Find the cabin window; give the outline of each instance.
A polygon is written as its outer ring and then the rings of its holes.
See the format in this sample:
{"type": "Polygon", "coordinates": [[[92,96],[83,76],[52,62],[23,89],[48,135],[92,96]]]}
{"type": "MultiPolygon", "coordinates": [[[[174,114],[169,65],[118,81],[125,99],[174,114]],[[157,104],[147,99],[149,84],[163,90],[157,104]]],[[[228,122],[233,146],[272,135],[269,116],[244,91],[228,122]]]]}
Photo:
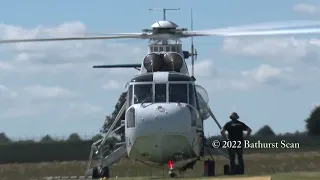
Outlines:
{"type": "Polygon", "coordinates": [[[172,51],[172,52],[176,52],[176,47],[174,46],[171,47],[172,51]]]}
{"type": "Polygon", "coordinates": [[[195,97],[195,93],[193,84],[189,84],[189,104],[195,107],[198,107],[196,106],[195,97]]]}
{"type": "Polygon", "coordinates": [[[145,102],[146,103],[152,102],[152,84],[135,84],[134,87],[134,104],[145,102]]]}
{"type": "Polygon", "coordinates": [[[154,52],[158,52],[158,47],[154,47],[154,52]]]}
{"type": "Polygon", "coordinates": [[[164,51],[164,49],[161,45],[161,47],[159,47],[159,51],[162,52],[160,51],[164,51]]]}
{"type": "Polygon", "coordinates": [[[166,52],[170,52],[170,47],[168,46],[166,46],[166,52]]]}
{"type": "Polygon", "coordinates": [[[169,102],[173,102],[188,103],[188,84],[175,84],[171,83],[173,84],[169,84],[169,102]]]}
{"type": "Polygon", "coordinates": [[[133,92],[133,85],[129,85],[128,92],[128,99],[127,97],[128,101],[127,99],[128,106],[129,108],[132,104],[132,100],[133,92]]]}
{"type": "Polygon", "coordinates": [[[157,103],[166,102],[166,84],[155,84],[155,102],[157,103]]]}
{"type": "Polygon", "coordinates": [[[126,115],[127,127],[127,128],[131,128],[135,127],[135,110],[136,109],[132,108],[130,109],[129,109],[126,115]]]}

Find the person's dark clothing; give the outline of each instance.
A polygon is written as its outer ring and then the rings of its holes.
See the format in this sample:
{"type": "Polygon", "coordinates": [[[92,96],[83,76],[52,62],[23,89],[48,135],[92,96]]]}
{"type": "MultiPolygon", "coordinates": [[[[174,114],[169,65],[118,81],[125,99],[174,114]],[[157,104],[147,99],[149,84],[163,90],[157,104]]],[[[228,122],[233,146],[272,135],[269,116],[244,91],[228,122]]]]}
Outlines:
{"type": "Polygon", "coordinates": [[[229,140],[239,141],[243,141],[243,131],[245,131],[249,129],[249,127],[244,123],[238,120],[232,120],[228,122],[223,126],[224,131],[225,130],[228,131],[228,136],[229,140]]]}
{"type": "Polygon", "coordinates": [[[230,161],[230,168],[231,174],[237,174],[236,171],[235,155],[237,155],[238,159],[238,162],[241,169],[240,170],[240,174],[244,174],[244,167],[243,152],[243,148],[237,149],[233,149],[232,148],[228,149],[228,150],[230,161]]]}
{"type": "Polygon", "coordinates": [[[230,161],[230,165],[231,173],[234,174],[235,174],[236,170],[235,166],[235,155],[237,155],[239,164],[241,168],[241,174],[245,173],[244,172],[243,150],[244,144],[243,131],[245,131],[249,129],[249,127],[244,123],[238,120],[231,120],[224,125],[223,129],[227,131],[228,131],[228,136],[229,140],[234,141],[241,141],[241,148],[232,148],[228,149],[229,153],[230,161]]]}

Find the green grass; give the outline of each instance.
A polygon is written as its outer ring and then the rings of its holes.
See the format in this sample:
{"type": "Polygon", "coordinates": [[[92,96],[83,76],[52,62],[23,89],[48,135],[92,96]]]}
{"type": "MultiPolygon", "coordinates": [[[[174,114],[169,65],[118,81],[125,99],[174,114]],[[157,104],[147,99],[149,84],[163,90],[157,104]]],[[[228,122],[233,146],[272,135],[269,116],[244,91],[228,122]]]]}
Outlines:
{"type": "Polygon", "coordinates": [[[272,176],[272,180],[319,180],[320,178],[320,173],[318,172],[301,172],[299,173],[285,173],[279,174],[272,176]]]}
{"type": "MultiPolygon", "coordinates": [[[[279,180],[284,180],[291,176],[293,180],[297,179],[302,180],[306,179],[307,180],[320,179],[320,173],[315,173],[311,174],[307,173],[302,173],[305,177],[298,174],[279,174],[277,173],[308,172],[312,172],[319,171],[320,167],[320,151],[315,152],[302,152],[290,153],[268,154],[251,154],[245,156],[246,172],[247,175],[269,175],[274,176],[274,179],[279,180]]],[[[32,163],[22,164],[8,164],[0,165],[0,174],[1,180],[16,180],[21,179],[26,180],[32,178],[36,178],[48,176],[61,176],[84,175],[84,171],[86,167],[86,162],[69,162],[32,163]]],[[[144,176],[153,177],[162,177],[167,176],[167,167],[159,168],[146,166],[146,165],[126,159],[122,159],[122,160],[110,168],[111,176],[117,176],[122,179],[124,177],[140,177],[144,176]]],[[[203,172],[203,162],[199,161],[193,170],[189,170],[183,175],[186,177],[194,178],[202,176],[203,172]]],[[[216,158],[216,172],[218,176],[222,176],[223,172],[223,165],[229,162],[225,158],[218,156],[216,158]]],[[[205,178],[196,178],[198,179],[207,179],[205,178]]]]}
{"type": "MultiPolygon", "coordinates": [[[[280,173],[272,175],[268,175],[252,176],[248,175],[236,176],[227,176],[211,178],[207,177],[187,178],[179,178],[177,179],[194,180],[213,180],[211,179],[218,180],[251,180],[250,177],[253,180],[267,180],[269,176],[270,178],[271,176],[272,180],[319,180],[320,178],[320,172],[297,172],[293,173],[280,173]]],[[[138,177],[134,178],[130,177],[131,178],[117,178],[117,180],[137,180],[150,179],[161,180],[170,179],[168,178],[160,178],[138,177]]],[[[116,178],[111,178],[114,180],[116,180],[116,178]]]]}

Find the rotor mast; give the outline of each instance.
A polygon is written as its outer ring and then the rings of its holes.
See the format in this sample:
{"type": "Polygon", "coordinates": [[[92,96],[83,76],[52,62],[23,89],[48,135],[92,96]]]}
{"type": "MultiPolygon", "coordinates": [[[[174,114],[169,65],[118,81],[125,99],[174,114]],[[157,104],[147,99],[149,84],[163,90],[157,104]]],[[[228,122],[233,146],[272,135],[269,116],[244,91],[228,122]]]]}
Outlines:
{"type": "MultiPolygon", "coordinates": [[[[166,32],[170,34],[172,33],[176,33],[176,29],[177,25],[176,24],[172,22],[167,20],[166,16],[166,12],[169,11],[177,11],[181,9],[179,8],[149,8],[149,11],[162,11],[163,15],[163,20],[161,21],[155,22],[158,24],[151,28],[153,28],[153,33],[166,33],[166,32]]],[[[168,45],[171,40],[175,41],[174,43],[176,44],[180,42],[180,40],[176,39],[165,39],[167,38],[153,39],[151,38],[149,42],[149,43],[154,44],[159,44],[168,45]]]]}
{"type": "Polygon", "coordinates": [[[166,21],[166,11],[169,10],[180,10],[180,8],[151,8],[148,10],[153,11],[157,11],[162,10],[163,12],[163,21],[166,21]]]}

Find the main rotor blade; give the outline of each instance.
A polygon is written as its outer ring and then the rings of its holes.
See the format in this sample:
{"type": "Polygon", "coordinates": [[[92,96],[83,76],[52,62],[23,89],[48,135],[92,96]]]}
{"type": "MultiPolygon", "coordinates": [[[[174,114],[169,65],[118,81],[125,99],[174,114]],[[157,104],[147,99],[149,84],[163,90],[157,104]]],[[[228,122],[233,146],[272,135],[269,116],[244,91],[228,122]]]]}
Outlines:
{"type": "Polygon", "coordinates": [[[320,26],[320,21],[310,20],[293,20],[295,21],[279,22],[267,22],[263,23],[253,24],[238,26],[232,26],[224,28],[215,29],[215,30],[224,31],[222,32],[229,31],[239,31],[258,30],[268,30],[284,28],[292,28],[305,27],[303,28],[315,26],[320,26]]]}
{"type": "Polygon", "coordinates": [[[277,30],[273,30],[255,31],[241,31],[237,32],[233,31],[220,32],[216,31],[200,32],[201,33],[195,32],[193,32],[187,35],[188,36],[223,36],[227,37],[234,36],[257,36],[276,35],[290,35],[297,34],[295,35],[302,34],[320,34],[320,28],[309,28],[307,29],[291,29],[277,30]]]}
{"type": "Polygon", "coordinates": [[[31,42],[36,42],[57,41],[61,41],[80,40],[97,40],[116,39],[120,39],[133,38],[144,39],[148,38],[148,36],[147,34],[137,33],[125,33],[121,34],[106,35],[96,36],[91,36],[73,37],[66,37],[52,38],[48,38],[30,39],[14,39],[4,40],[0,40],[0,44],[9,43],[31,42]]]}
{"type": "Polygon", "coordinates": [[[246,36],[269,35],[276,35],[299,34],[315,34],[319,33],[320,21],[302,20],[298,21],[278,22],[272,22],[255,24],[247,25],[222,28],[213,29],[209,30],[196,31],[186,32],[184,33],[185,37],[198,36],[246,36]]]}

